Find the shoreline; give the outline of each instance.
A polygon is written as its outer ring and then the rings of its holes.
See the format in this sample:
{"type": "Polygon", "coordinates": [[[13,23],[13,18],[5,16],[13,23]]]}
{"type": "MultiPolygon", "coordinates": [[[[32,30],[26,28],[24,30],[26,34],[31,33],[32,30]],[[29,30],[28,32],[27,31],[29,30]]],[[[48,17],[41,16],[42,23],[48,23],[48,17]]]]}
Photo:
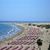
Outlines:
{"type": "Polygon", "coordinates": [[[2,41],[0,41],[0,45],[5,44],[6,44],[11,41],[19,35],[22,34],[22,33],[24,29],[25,28],[19,25],[15,25],[20,29],[22,30],[18,32],[17,32],[13,35],[12,36],[7,38],[2,41]]]}

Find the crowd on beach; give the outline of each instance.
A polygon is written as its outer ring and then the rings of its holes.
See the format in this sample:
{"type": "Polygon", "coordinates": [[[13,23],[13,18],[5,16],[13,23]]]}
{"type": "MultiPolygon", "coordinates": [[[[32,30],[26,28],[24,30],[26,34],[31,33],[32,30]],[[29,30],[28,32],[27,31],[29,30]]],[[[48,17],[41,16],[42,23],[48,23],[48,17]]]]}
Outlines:
{"type": "MultiPolygon", "coordinates": [[[[28,29],[24,30],[24,32],[25,36],[23,36],[12,41],[8,43],[7,44],[7,45],[0,48],[0,50],[38,50],[38,45],[36,48],[37,40],[39,39],[40,35],[43,35],[43,32],[40,31],[42,30],[44,26],[39,26],[38,24],[36,28],[35,25],[35,23],[32,27],[31,24],[28,24],[29,28],[28,26],[28,29]]],[[[41,46],[42,44],[41,43],[43,42],[40,42],[41,46]]],[[[49,26],[48,25],[48,27],[49,27],[49,26]]],[[[44,30],[43,29],[43,31],[44,31],[44,30]]]]}

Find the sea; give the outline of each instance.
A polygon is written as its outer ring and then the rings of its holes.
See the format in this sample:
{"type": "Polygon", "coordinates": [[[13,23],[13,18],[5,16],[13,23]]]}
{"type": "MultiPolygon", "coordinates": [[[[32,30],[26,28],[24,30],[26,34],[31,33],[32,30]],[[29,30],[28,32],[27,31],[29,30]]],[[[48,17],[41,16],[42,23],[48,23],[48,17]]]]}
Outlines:
{"type": "Polygon", "coordinates": [[[17,33],[21,31],[21,30],[17,25],[9,23],[0,23],[0,41],[7,39],[12,36],[13,36],[17,33]]]}

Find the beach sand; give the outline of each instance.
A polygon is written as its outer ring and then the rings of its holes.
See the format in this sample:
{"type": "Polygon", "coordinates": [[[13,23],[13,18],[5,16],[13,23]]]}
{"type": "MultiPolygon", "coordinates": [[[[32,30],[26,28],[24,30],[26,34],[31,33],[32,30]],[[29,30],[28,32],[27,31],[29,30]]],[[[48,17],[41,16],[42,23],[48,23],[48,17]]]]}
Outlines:
{"type": "MultiPolygon", "coordinates": [[[[25,36],[26,34],[27,36],[26,30],[30,27],[37,27],[37,25],[40,25],[41,23],[39,24],[40,23],[36,24],[36,26],[32,26],[34,25],[29,26],[28,23],[19,23],[15,24],[18,25],[22,27],[22,32],[20,32],[14,36],[10,38],[5,40],[6,41],[0,42],[0,47],[4,46],[13,41],[15,41],[15,40],[25,36]]],[[[43,40],[43,45],[41,46],[41,50],[45,50],[43,49],[48,50],[48,48],[50,41],[50,36],[49,35],[50,29],[41,28],[40,26],[41,30],[44,31],[42,36],[41,34],[39,38],[43,40]],[[48,32],[45,31],[48,30],[48,32]]],[[[34,46],[35,44],[36,48],[38,48],[38,46],[35,42],[34,46]]],[[[46,23],[43,23],[44,24],[46,25],[46,23]]],[[[50,26],[50,23],[48,23],[49,24],[50,26]]],[[[14,46],[16,46],[15,44],[14,46]]],[[[32,46],[34,45],[30,45],[32,46]]],[[[23,44],[23,46],[24,46],[24,45],[23,44]]],[[[33,47],[31,47],[31,48],[32,48],[33,47]]],[[[39,49],[37,49],[37,50],[38,50],[39,49]]]]}

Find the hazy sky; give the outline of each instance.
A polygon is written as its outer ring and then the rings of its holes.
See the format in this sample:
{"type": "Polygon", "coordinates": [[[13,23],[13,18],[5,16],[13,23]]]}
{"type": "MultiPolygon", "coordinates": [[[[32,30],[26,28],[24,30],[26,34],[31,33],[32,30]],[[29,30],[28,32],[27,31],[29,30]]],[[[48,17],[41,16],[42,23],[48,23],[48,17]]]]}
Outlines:
{"type": "Polygon", "coordinates": [[[0,0],[0,21],[50,21],[50,0],[0,0]]]}

